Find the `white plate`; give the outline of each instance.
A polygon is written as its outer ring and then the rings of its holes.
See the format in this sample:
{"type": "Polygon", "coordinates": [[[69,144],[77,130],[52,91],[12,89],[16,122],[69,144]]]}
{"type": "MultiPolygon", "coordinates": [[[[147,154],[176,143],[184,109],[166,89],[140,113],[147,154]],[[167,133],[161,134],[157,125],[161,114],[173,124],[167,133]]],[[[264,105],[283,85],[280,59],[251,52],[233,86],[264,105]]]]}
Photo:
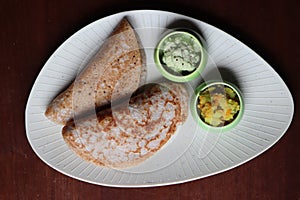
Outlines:
{"type": "Polygon", "coordinates": [[[120,13],[106,17],[90,24],[77,32],[62,44],[49,59],[41,71],[32,89],[26,108],[26,128],[28,140],[36,154],[46,163],[60,172],[77,179],[95,184],[120,187],[144,187],[174,184],[198,179],[222,172],[242,164],[254,158],[275,144],[285,133],[291,122],[294,110],[293,99],[286,85],[274,70],[261,58],[249,48],[233,37],[214,27],[203,22],[181,15],[168,12],[148,10],[140,10],[120,13]],[[188,84],[192,90],[200,81],[218,78],[221,72],[223,78],[230,74],[238,84],[244,96],[245,104],[245,111],[244,116],[238,126],[231,131],[220,134],[207,133],[196,126],[194,120],[189,116],[187,123],[178,131],[172,141],[154,156],[140,165],[131,169],[121,171],[99,167],[85,161],[75,155],[64,142],[61,136],[61,126],[54,124],[45,118],[44,112],[49,102],[76,77],[78,69],[89,59],[115,26],[125,15],[137,31],[147,52],[148,82],[161,77],[153,63],[153,48],[164,30],[175,22],[191,24],[200,32],[207,43],[208,53],[210,57],[207,67],[202,77],[188,84]]]}

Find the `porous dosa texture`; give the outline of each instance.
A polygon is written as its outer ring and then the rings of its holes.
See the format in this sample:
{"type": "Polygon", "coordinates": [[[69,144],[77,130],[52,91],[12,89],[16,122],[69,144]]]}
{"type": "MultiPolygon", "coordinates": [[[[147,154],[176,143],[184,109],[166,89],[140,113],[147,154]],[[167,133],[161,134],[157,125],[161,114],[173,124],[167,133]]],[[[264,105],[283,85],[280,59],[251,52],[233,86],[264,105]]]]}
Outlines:
{"type": "Polygon", "coordinates": [[[180,125],[184,123],[187,117],[188,111],[188,95],[186,90],[182,85],[175,83],[165,83],[163,84],[150,84],[143,87],[126,103],[121,104],[115,108],[99,111],[96,115],[69,122],[62,130],[62,134],[65,141],[76,154],[86,160],[102,166],[119,169],[134,166],[142,162],[151,156],[163,147],[174,134],[180,125]]]}
{"type": "Polygon", "coordinates": [[[106,40],[94,57],[90,60],[85,68],[78,74],[76,78],[67,89],[57,96],[49,105],[46,110],[45,115],[52,121],[56,123],[65,125],[69,121],[76,116],[82,116],[86,113],[93,111],[97,108],[106,104],[109,104],[112,100],[117,99],[132,93],[142,84],[145,78],[145,70],[146,70],[144,53],[138,38],[135,32],[125,17],[118,25],[112,33],[110,37],[106,40]]]}

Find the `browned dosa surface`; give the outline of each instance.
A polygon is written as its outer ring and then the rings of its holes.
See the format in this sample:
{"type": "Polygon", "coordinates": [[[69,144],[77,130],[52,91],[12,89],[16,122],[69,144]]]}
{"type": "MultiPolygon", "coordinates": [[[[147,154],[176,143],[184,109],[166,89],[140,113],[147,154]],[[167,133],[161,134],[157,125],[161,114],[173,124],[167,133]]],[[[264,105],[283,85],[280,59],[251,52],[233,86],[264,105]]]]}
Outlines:
{"type": "Polygon", "coordinates": [[[64,124],[75,116],[81,116],[88,112],[94,111],[98,107],[108,104],[114,99],[118,99],[135,91],[142,82],[145,77],[145,58],[136,34],[125,17],[118,25],[110,36],[105,42],[98,52],[91,60],[70,86],[53,100],[48,107],[45,114],[52,121],[59,124],[64,124]]]}
{"type": "Polygon", "coordinates": [[[81,157],[98,165],[115,168],[122,168],[134,166],[144,161],[162,148],[174,134],[179,126],[183,124],[187,117],[188,111],[188,97],[186,89],[181,85],[173,83],[169,84],[152,84],[144,86],[141,92],[130,99],[129,104],[123,104],[117,108],[110,109],[98,112],[97,116],[92,116],[70,122],[64,127],[62,132],[64,139],[74,152],[81,157]]]}

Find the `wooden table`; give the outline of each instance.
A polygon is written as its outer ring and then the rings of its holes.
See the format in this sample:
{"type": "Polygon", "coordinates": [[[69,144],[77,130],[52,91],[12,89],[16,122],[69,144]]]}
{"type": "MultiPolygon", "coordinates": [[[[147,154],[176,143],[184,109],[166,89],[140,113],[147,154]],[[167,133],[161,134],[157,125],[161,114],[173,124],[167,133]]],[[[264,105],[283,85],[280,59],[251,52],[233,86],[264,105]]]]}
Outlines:
{"type": "Polygon", "coordinates": [[[34,1],[2,0],[0,4],[0,48],[1,62],[0,73],[1,77],[0,122],[1,126],[0,149],[0,199],[109,199],[200,199],[277,199],[300,200],[300,133],[300,112],[298,104],[300,92],[299,87],[300,61],[299,40],[300,32],[299,26],[300,16],[299,8],[300,4],[292,0],[268,1],[260,1],[256,0],[240,3],[240,1],[192,1],[188,0],[148,1],[104,0],[92,1],[74,0],[70,1],[64,0],[54,1],[38,0],[34,1]],[[56,171],[42,162],[32,150],[26,138],[24,113],[27,99],[34,81],[45,62],[58,46],[75,32],[84,26],[102,17],[122,11],[135,9],[156,9],[176,12],[196,18],[211,24],[225,31],[242,41],[264,58],[276,70],[286,83],[292,92],[296,106],[293,122],[283,138],[274,146],[266,152],[249,162],[226,172],[196,181],[178,185],[141,189],[123,189],[104,187],[85,183],[66,176],[56,171]]]}

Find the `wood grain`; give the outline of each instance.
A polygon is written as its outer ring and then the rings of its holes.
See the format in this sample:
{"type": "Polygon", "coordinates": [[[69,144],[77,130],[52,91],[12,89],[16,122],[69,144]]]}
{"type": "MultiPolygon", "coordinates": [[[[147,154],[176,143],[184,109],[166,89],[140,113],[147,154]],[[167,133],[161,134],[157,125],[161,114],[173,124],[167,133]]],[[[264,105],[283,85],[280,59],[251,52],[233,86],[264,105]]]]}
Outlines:
{"type": "Polygon", "coordinates": [[[235,0],[206,1],[174,0],[159,1],[117,0],[86,1],[76,0],[71,1],[63,0],[48,1],[44,0],[26,1],[11,0],[0,2],[0,51],[1,59],[0,72],[1,76],[0,123],[1,130],[0,145],[0,199],[120,199],[189,199],[193,200],[204,199],[300,199],[300,162],[299,135],[300,119],[298,102],[300,93],[299,86],[300,61],[299,40],[300,31],[299,26],[300,15],[298,9],[300,5],[297,1],[290,0],[270,1],[272,0],[242,2],[235,0]],[[156,9],[176,12],[190,16],[211,24],[227,32],[240,40],[262,56],[279,74],[285,81],[293,95],[296,106],[293,122],[283,138],[269,150],[253,160],[236,168],[220,174],[188,183],[170,186],[141,189],[125,189],[102,187],[82,182],[66,176],[54,170],[42,162],[32,150],[26,138],[24,112],[28,96],[35,79],[47,59],[62,42],[82,27],[102,17],[119,12],[134,9],[156,9]]]}

